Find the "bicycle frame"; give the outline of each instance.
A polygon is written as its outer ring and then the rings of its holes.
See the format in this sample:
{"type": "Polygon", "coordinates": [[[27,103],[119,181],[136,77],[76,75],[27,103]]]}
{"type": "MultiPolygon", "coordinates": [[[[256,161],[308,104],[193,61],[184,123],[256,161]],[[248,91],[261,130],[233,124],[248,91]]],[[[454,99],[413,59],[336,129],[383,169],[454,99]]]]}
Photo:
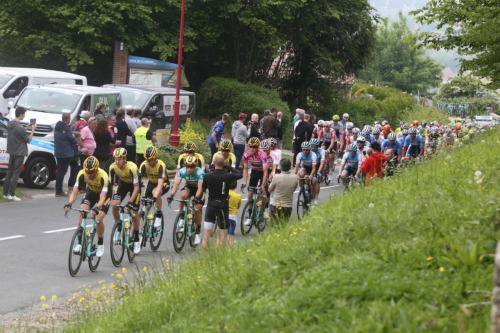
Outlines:
{"type": "Polygon", "coordinates": [[[118,207],[119,209],[120,214],[119,221],[120,219],[122,225],[121,234],[120,236],[123,237],[123,233],[125,230],[125,238],[124,236],[125,247],[129,247],[133,245],[133,242],[130,242],[130,229],[132,226],[133,222],[131,218],[133,216],[135,216],[132,211],[128,210],[125,210],[126,206],[124,205],[110,205],[113,207],[118,207]],[[127,219],[125,219],[125,215],[129,215],[127,219]]]}
{"type": "MultiPolygon", "coordinates": [[[[183,202],[184,204],[183,211],[185,215],[184,215],[187,219],[188,224],[187,222],[186,236],[189,238],[193,235],[195,234],[196,230],[193,230],[194,216],[195,211],[198,210],[194,207],[193,203],[189,200],[173,199],[173,201],[183,202]]],[[[186,220],[184,223],[185,227],[186,225],[186,220]]]]}
{"type": "Polygon", "coordinates": [[[143,206],[141,213],[145,217],[143,222],[147,223],[147,225],[145,229],[147,234],[143,235],[144,238],[144,243],[147,239],[152,238],[163,232],[162,228],[156,232],[154,232],[153,224],[157,211],[156,202],[156,198],[152,198],[155,200],[149,200],[149,198],[143,198],[142,197],[141,202],[143,206]],[[152,211],[150,210],[148,215],[148,208],[152,206],[152,211]]]}
{"type": "MultiPolygon", "coordinates": [[[[86,220],[89,219],[88,214],[92,214],[93,211],[74,208],[70,209],[80,212],[82,215],[82,221],[79,226],[84,230],[84,236],[81,241],[82,249],[84,249],[84,259],[91,256],[95,255],[96,251],[92,251],[91,247],[91,243],[89,240],[90,235],[96,232],[96,226],[99,221],[97,221],[96,216],[92,215],[92,219],[93,223],[90,231],[86,231],[86,220]]],[[[68,218],[68,212],[64,215],[68,218]]]]}

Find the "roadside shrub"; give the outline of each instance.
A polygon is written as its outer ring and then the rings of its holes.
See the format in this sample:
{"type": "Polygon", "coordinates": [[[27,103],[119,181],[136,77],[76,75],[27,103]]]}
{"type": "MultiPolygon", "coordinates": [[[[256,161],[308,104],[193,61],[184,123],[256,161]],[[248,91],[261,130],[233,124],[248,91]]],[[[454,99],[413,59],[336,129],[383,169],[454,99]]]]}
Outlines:
{"type": "Polygon", "coordinates": [[[424,107],[420,105],[415,104],[413,107],[405,110],[404,111],[405,114],[402,120],[404,120],[408,123],[410,123],[414,120],[418,120],[420,121],[425,120],[429,123],[437,120],[441,124],[445,124],[449,123],[449,117],[446,112],[441,110],[434,106],[428,107],[424,107]]]}
{"type": "Polygon", "coordinates": [[[265,110],[274,107],[283,113],[283,126],[289,126],[294,115],[287,104],[280,99],[278,92],[249,83],[245,84],[233,79],[229,79],[218,77],[212,77],[204,82],[200,91],[200,109],[202,110],[199,114],[204,117],[216,118],[219,119],[223,113],[228,113],[232,122],[238,119],[239,113],[246,113],[249,117],[253,113],[257,113],[261,118],[265,110]]]}
{"type": "MultiPolygon", "coordinates": [[[[186,143],[188,142],[201,141],[209,134],[205,135],[201,132],[196,130],[195,127],[197,128],[201,127],[198,125],[194,125],[193,127],[193,122],[187,122],[183,124],[182,124],[180,132],[179,130],[180,140],[180,145],[182,146],[186,143]]],[[[199,120],[194,122],[199,123],[199,120]]]]}

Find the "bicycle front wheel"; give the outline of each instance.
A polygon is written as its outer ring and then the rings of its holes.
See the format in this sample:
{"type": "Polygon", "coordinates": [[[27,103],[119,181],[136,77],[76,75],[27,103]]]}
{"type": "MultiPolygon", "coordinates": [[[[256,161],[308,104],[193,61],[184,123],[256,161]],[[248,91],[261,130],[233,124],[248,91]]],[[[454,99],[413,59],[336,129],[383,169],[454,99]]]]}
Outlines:
{"type": "Polygon", "coordinates": [[[88,261],[89,263],[89,268],[91,272],[95,272],[100,262],[101,257],[97,257],[96,255],[97,245],[98,247],[97,241],[96,232],[95,232],[90,235],[90,242],[91,243],[86,246],[90,246],[90,256],[88,261]]]}
{"type": "Polygon", "coordinates": [[[70,275],[74,277],[78,272],[80,268],[82,262],[84,249],[83,248],[84,243],[83,238],[83,229],[80,227],[78,227],[73,236],[70,244],[68,266],[70,275]],[[78,247],[80,248],[78,251],[78,247]]]}
{"type": "Polygon", "coordinates": [[[190,228],[191,232],[191,236],[189,238],[189,243],[192,248],[196,248],[197,246],[197,244],[195,244],[196,230],[197,226],[195,222],[192,221],[191,224],[190,228]]]}
{"type": "Polygon", "coordinates": [[[306,197],[306,195],[304,189],[301,189],[298,195],[297,202],[297,215],[300,221],[307,213],[308,209],[308,205],[309,203],[306,197]]]}
{"type": "Polygon", "coordinates": [[[181,252],[184,246],[186,238],[186,228],[187,228],[186,224],[184,211],[180,211],[174,221],[173,232],[173,242],[174,248],[177,253],[181,252]],[[182,226],[180,222],[182,219],[182,226]]]}
{"type": "Polygon", "coordinates": [[[133,229],[131,226],[129,233],[127,238],[126,236],[126,245],[127,255],[128,259],[130,263],[134,262],[135,258],[134,247],[134,242],[130,241],[133,239],[133,229]]]}
{"type": "Polygon", "coordinates": [[[330,176],[330,171],[329,171],[330,169],[329,168],[325,170],[324,175],[324,179],[325,185],[329,185],[331,181],[330,176]]]}
{"type": "Polygon", "coordinates": [[[114,266],[119,267],[123,259],[125,247],[124,240],[124,235],[122,231],[122,221],[117,221],[113,227],[111,234],[110,247],[111,256],[112,262],[114,266]]]}
{"type": "MultiPolygon", "coordinates": [[[[161,220],[161,225],[158,227],[154,227],[154,225],[149,225],[150,231],[151,229],[152,233],[150,240],[150,246],[152,251],[155,252],[159,249],[162,239],[163,235],[164,223],[164,219],[163,214],[161,220]]],[[[156,218],[155,216],[154,219],[156,218]]]]}
{"type": "Polygon", "coordinates": [[[260,208],[260,212],[259,217],[257,222],[256,220],[256,226],[259,233],[263,232],[265,229],[267,221],[268,215],[264,206],[265,206],[263,203],[262,206],[260,208]]]}
{"type": "Polygon", "coordinates": [[[241,217],[240,222],[240,226],[242,235],[244,236],[248,235],[251,230],[253,226],[253,218],[254,212],[252,211],[253,205],[253,201],[248,201],[244,207],[241,217]],[[249,225],[245,225],[248,223],[249,221],[249,225]]]}

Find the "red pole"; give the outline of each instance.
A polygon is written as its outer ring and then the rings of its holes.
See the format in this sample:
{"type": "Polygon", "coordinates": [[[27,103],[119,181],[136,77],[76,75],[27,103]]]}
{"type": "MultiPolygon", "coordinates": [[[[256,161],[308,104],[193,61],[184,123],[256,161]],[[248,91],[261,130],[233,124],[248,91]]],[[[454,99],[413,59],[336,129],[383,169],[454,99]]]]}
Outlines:
{"type": "Polygon", "coordinates": [[[183,46],[184,24],[185,0],[182,0],[181,8],[180,29],[178,57],[177,77],[176,84],[176,96],[174,102],[174,117],[172,129],[172,132],[170,136],[170,145],[178,147],[179,146],[180,136],[178,132],[179,117],[180,105],[180,88],[182,73],[182,58],[183,46]]]}

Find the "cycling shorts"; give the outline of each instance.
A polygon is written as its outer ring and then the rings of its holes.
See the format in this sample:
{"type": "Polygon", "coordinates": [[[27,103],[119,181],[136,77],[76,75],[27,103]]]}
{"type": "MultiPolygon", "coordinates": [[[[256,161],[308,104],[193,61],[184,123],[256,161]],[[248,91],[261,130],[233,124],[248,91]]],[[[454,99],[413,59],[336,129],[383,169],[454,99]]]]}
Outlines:
{"type": "Polygon", "coordinates": [[[248,186],[253,187],[257,187],[259,183],[259,179],[261,183],[262,186],[263,171],[252,170],[249,183],[248,186]]]}
{"type": "MultiPolygon", "coordinates": [[[[88,205],[91,209],[92,208],[99,202],[100,198],[100,193],[96,193],[92,191],[91,191],[88,186],[81,202],[81,204],[82,204],[88,205]]],[[[111,194],[109,191],[106,195],[106,199],[103,205],[99,210],[102,211],[107,214],[109,207],[111,199],[111,194]]]]}
{"type": "MultiPolygon", "coordinates": [[[[189,191],[189,196],[190,198],[197,195],[196,194],[198,189],[198,187],[197,187],[186,185],[180,190],[183,191],[189,191]]],[[[202,197],[198,199],[204,200],[205,196],[205,193],[202,193],[202,197]]]]}
{"type": "Polygon", "coordinates": [[[305,170],[306,171],[306,175],[309,175],[310,174],[312,170],[312,166],[303,166],[299,169],[301,170],[305,170]]]}
{"type": "Polygon", "coordinates": [[[225,209],[216,208],[208,206],[207,206],[205,214],[205,220],[204,218],[205,223],[216,223],[216,219],[217,220],[217,224],[219,228],[219,229],[223,230],[228,229],[229,224],[228,220],[229,220],[228,210],[227,206],[225,209]]]}
{"type": "Polygon", "coordinates": [[[357,169],[358,168],[347,167],[347,168],[343,170],[343,172],[347,172],[348,174],[348,176],[352,176],[356,175],[357,169]]]}
{"type": "MultiPolygon", "coordinates": [[[[121,202],[123,202],[124,198],[128,195],[126,194],[132,195],[132,194],[134,190],[134,185],[131,183],[126,183],[120,180],[119,179],[117,186],[115,186],[115,189],[113,195],[113,200],[117,200],[121,202]]],[[[139,204],[140,200],[140,196],[138,193],[135,200],[132,204],[132,210],[134,211],[138,211],[140,206],[139,204]]]]}
{"type": "MultiPolygon", "coordinates": [[[[153,190],[158,186],[157,182],[156,184],[150,181],[149,181],[146,187],[142,196],[147,198],[152,197],[153,197],[153,190]]],[[[162,187],[162,191],[160,196],[162,196],[168,192],[170,188],[168,184],[164,182],[162,187]]]]}

